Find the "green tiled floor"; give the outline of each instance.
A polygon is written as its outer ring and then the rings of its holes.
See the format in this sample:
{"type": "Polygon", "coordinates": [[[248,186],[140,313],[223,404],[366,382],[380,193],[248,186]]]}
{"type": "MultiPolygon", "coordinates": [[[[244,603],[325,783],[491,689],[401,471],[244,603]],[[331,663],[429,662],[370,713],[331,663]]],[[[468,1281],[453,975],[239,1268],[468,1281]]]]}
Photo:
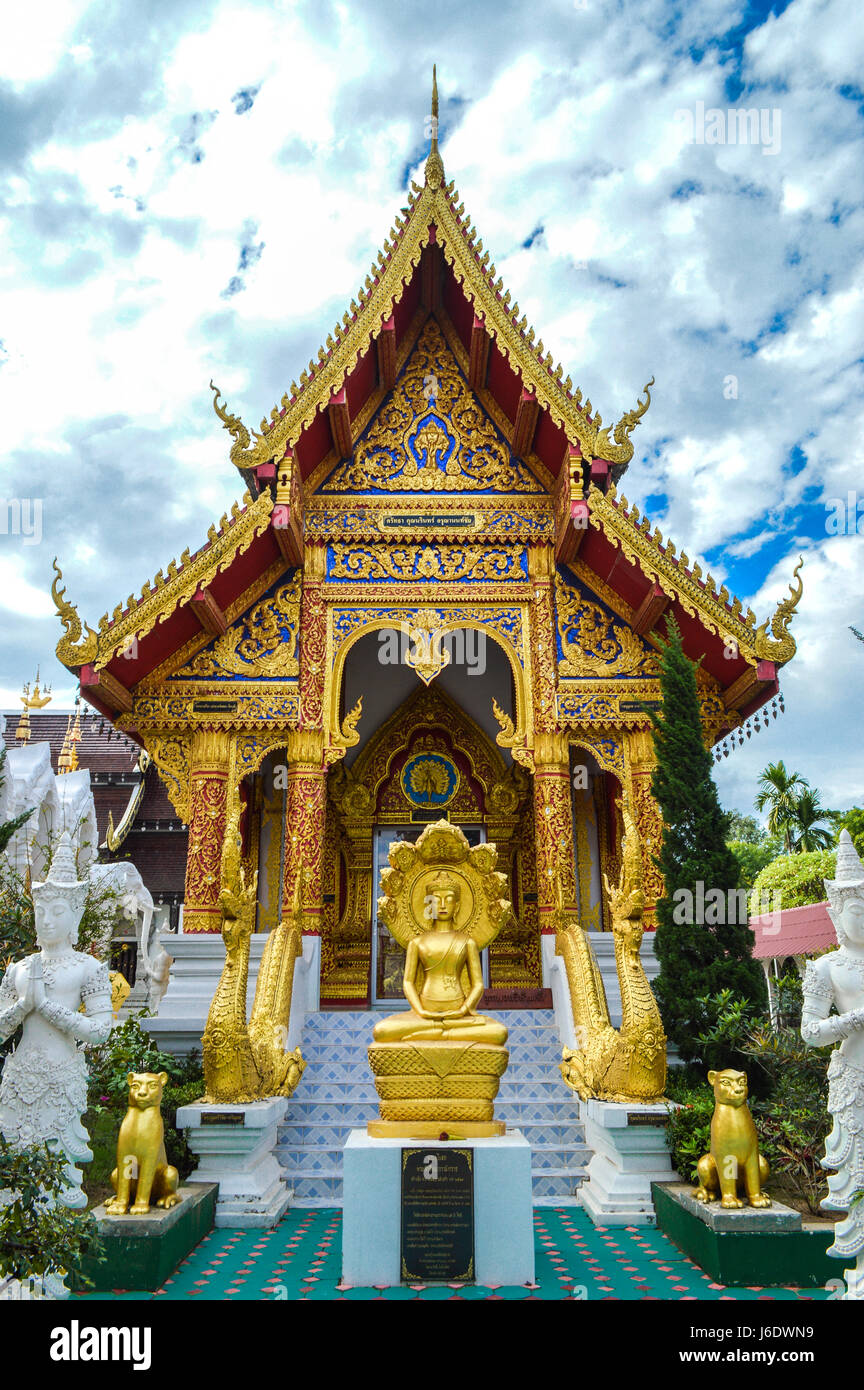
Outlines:
{"type": "Polygon", "coordinates": [[[535,1208],[536,1287],[426,1286],[340,1289],[341,1243],[341,1210],[290,1210],[275,1230],[260,1232],[212,1230],[158,1292],[83,1295],[93,1299],[131,1299],[278,1300],[533,1299],[545,1300],[578,1299],[805,1300],[826,1298],[822,1290],[728,1288],[715,1283],[656,1230],[648,1228],[596,1229],[581,1208],[535,1208]]]}

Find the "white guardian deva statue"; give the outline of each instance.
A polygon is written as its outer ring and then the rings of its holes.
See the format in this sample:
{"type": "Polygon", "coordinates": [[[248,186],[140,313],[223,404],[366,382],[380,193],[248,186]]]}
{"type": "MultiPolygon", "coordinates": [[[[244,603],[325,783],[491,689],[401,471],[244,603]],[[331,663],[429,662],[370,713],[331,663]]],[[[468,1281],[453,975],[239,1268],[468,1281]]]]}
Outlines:
{"type": "Polygon", "coordinates": [[[73,847],[68,831],[62,832],[46,881],[32,884],[38,952],[9,967],[0,986],[0,1039],[6,1040],[23,1024],[22,1036],[15,1051],[6,1057],[0,1082],[0,1131],[10,1144],[21,1146],[45,1141],[68,1159],[67,1176],[70,1186],[61,1200],[67,1207],[82,1208],[88,1204],[77,1164],[93,1158],[82,1119],[87,1103],[87,1067],[80,1043],[99,1044],[107,1040],[113,1026],[108,967],[93,956],[76,951],[75,944],[88,890],[88,881],[78,881],[73,847]]]}
{"type": "Polygon", "coordinates": [[[806,1044],[817,1047],[840,1041],[830,1060],[828,1108],[834,1124],[827,1139],[823,1167],[834,1170],[828,1178],[829,1194],[821,1203],[825,1210],[849,1213],[837,1226],[829,1254],[848,1263],[857,1259],[856,1269],[847,1271],[845,1299],[864,1300],[864,1203],[852,1200],[864,1187],[864,868],[848,831],[844,829],[839,840],[835,880],[825,880],[831,919],[835,927],[840,948],[808,963],[804,981],[804,1002],[801,1032],[806,1044]]]}

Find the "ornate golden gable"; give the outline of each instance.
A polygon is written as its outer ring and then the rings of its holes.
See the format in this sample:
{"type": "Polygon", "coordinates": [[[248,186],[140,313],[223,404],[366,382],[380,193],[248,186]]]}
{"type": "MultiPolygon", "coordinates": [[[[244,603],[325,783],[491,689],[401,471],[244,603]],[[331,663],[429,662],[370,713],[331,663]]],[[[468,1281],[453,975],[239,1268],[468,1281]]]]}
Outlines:
{"type": "Polygon", "coordinates": [[[251,679],[282,679],[297,676],[299,671],[297,648],[300,620],[300,596],[301,584],[299,576],[259,603],[208,648],[193,657],[174,677],[179,680],[214,677],[246,676],[251,679]]]}
{"type": "Polygon", "coordinates": [[[485,492],[542,494],[545,490],[533,475],[514,456],[469,389],[435,319],[427,321],[404,372],[383,408],[355,449],[353,457],[339,466],[320,490],[333,493],[367,493],[374,489],[396,493],[485,492]]]}
{"type": "Polygon", "coordinates": [[[558,667],[561,677],[602,677],[655,675],[659,669],[656,656],[646,649],[639,637],[627,625],[617,623],[599,604],[591,602],[579,589],[569,586],[556,571],[555,582],[555,600],[558,632],[561,639],[563,658],[558,667]]]}

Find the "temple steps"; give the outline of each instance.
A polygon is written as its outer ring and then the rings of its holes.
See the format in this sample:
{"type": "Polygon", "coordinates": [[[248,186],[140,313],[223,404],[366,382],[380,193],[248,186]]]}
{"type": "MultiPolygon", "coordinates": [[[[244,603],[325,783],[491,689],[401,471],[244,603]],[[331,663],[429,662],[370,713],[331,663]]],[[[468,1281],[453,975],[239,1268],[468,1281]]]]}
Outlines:
{"type": "MultiPolygon", "coordinates": [[[[342,1206],[342,1149],[352,1129],[361,1128],[378,1116],[378,1100],[366,1055],[378,1013],[331,1011],[308,1015],[300,1047],[308,1065],[280,1127],[276,1152],[294,1194],[293,1205],[304,1208],[342,1206]]],[[[559,1072],[561,1049],[552,1012],[520,1010],[495,1013],[508,1028],[511,1060],[495,1104],[495,1117],[522,1131],[532,1146],[532,1181],[535,1205],[572,1205],[591,1156],[586,1145],[576,1097],[565,1087],[559,1072]]]]}

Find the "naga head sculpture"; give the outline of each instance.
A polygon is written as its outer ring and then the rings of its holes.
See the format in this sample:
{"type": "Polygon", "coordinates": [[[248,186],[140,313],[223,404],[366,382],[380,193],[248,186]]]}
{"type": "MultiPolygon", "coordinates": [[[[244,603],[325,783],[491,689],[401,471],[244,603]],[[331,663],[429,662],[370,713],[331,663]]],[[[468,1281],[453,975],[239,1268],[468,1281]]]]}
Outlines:
{"type": "Polygon", "coordinates": [[[626,796],[616,802],[622,816],[624,831],[621,847],[621,868],[617,885],[613,888],[604,874],[604,884],[615,929],[627,933],[631,946],[638,951],[643,935],[642,918],[645,906],[641,852],[638,831],[632,813],[629,800],[626,796]]]}

